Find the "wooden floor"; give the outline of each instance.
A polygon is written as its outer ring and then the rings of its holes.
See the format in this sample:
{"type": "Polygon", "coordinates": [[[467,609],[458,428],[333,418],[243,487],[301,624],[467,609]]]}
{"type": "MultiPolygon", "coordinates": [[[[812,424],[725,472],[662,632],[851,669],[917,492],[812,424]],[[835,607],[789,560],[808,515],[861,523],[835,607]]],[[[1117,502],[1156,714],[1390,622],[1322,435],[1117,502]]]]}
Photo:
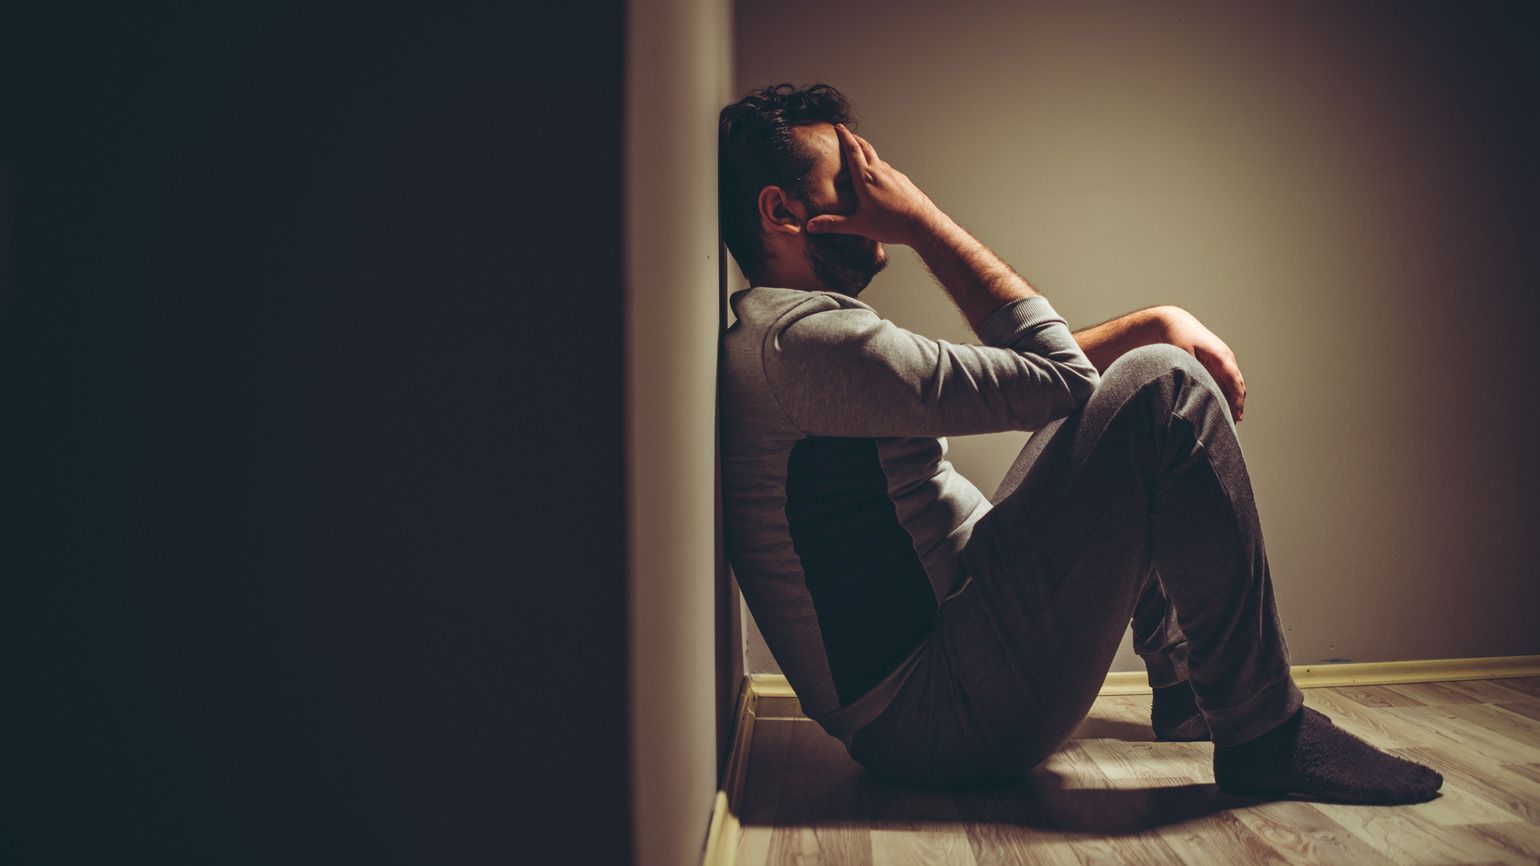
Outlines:
{"type": "Polygon", "coordinates": [[[1213,785],[1211,743],[1156,743],[1148,723],[1150,695],[1101,697],[1067,744],[1019,785],[950,791],[894,786],[875,780],[817,725],[799,715],[795,699],[760,698],[741,805],[735,806],[743,830],[733,862],[739,866],[767,864],[1023,864],[1027,863],[1244,864],[1431,864],[1540,863],[1540,677],[1455,682],[1304,689],[1307,704],[1327,714],[1340,726],[1391,752],[1432,766],[1446,777],[1439,798],[1424,803],[1391,807],[1230,798],[1213,785]]]}

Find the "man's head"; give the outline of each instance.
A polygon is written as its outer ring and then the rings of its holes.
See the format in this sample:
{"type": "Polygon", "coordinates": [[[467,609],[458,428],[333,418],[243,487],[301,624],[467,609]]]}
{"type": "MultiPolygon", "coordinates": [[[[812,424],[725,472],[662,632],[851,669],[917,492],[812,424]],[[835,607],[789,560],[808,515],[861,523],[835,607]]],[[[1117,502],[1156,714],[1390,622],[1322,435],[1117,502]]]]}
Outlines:
{"type": "Polygon", "coordinates": [[[724,240],[742,269],[754,284],[812,284],[854,296],[888,263],[882,245],[862,236],[832,233],[810,234],[803,229],[807,220],[822,213],[847,214],[855,211],[856,201],[833,124],[854,125],[849,103],[837,89],[823,83],[800,88],[782,84],[757,90],[723,109],[719,119],[719,209],[724,240]]]}

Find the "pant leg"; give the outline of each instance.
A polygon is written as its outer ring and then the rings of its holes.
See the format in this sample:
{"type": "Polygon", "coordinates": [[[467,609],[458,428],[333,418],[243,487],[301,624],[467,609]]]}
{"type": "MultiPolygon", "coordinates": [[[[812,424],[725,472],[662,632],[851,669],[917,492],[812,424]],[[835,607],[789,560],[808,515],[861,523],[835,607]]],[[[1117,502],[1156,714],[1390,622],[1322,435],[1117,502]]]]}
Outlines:
{"type": "Polygon", "coordinates": [[[1135,652],[1143,658],[1151,687],[1161,687],[1175,685],[1189,680],[1187,637],[1181,630],[1174,606],[1170,602],[1158,575],[1158,570],[1152,566],[1136,603],[1132,621],[1132,641],[1135,652]]]}
{"type": "Polygon", "coordinates": [[[913,671],[891,703],[879,717],[856,732],[846,746],[851,757],[880,779],[917,786],[949,786],[1009,781],[1019,778],[1023,769],[1019,762],[1001,759],[1008,749],[992,741],[981,725],[984,716],[963,684],[1002,673],[995,665],[1005,655],[978,601],[976,587],[969,581],[943,603],[937,614],[937,625],[930,634],[913,671]],[[960,672],[965,668],[971,672],[965,677],[960,672]]]}
{"type": "Polygon", "coordinates": [[[958,671],[989,740],[1018,743],[1006,760],[1042,760],[1070,734],[1095,700],[1122,634],[1143,600],[1151,604],[1152,578],[1169,599],[1176,630],[1185,636],[1186,674],[1218,746],[1258,736],[1290,717],[1304,701],[1291,676],[1248,474],[1225,399],[1206,369],[1183,350],[1164,344],[1133,350],[1110,366],[1086,407],[1034,434],[989,511],[977,524],[963,556],[1005,657],[958,671]]]}

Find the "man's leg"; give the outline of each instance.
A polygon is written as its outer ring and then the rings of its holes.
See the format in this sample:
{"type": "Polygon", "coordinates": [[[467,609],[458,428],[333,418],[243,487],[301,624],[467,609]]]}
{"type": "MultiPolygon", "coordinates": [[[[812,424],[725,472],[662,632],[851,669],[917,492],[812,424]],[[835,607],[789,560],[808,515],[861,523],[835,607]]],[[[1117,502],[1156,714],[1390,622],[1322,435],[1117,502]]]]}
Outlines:
{"type": "Polygon", "coordinates": [[[976,525],[964,557],[1011,651],[1032,663],[1030,691],[1047,699],[1073,695],[1088,706],[1109,665],[1153,568],[1174,605],[1181,630],[1188,637],[1188,676],[1217,744],[1245,741],[1285,721],[1304,701],[1290,676],[1287,652],[1277,618],[1248,479],[1223,398],[1202,364],[1177,347],[1161,344],[1130,351],[1108,368],[1097,391],[1080,411],[1033,435],[992,509],[976,525]]]}
{"type": "Polygon", "coordinates": [[[1182,632],[1173,607],[1158,576],[1158,570],[1152,566],[1137,600],[1132,620],[1132,638],[1135,651],[1145,663],[1150,685],[1155,688],[1169,687],[1186,683],[1188,679],[1188,645],[1186,635],[1182,632]]]}
{"type": "Polygon", "coordinates": [[[1156,569],[1152,567],[1145,579],[1135,607],[1132,622],[1132,640],[1135,651],[1143,659],[1152,690],[1151,725],[1159,741],[1198,741],[1211,739],[1207,723],[1197,705],[1195,696],[1189,682],[1188,661],[1189,645],[1177,619],[1176,611],[1165,591],[1156,569]]]}
{"type": "Polygon", "coordinates": [[[1177,347],[1155,344],[1129,352],[1110,367],[1085,408],[1035,433],[995,499],[995,506],[976,526],[964,556],[1021,694],[1005,696],[999,678],[979,681],[980,704],[1010,707],[999,721],[1027,732],[1035,750],[1063,740],[1089,707],[1154,568],[1187,642],[1187,677],[1216,744],[1216,778],[1221,751],[1230,757],[1222,783],[1233,789],[1287,788],[1374,801],[1423,796],[1435,772],[1372,749],[1343,743],[1346,734],[1303,708],[1303,696],[1289,674],[1288,653],[1276,612],[1261,529],[1234,426],[1221,392],[1202,365],[1177,347]],[[1300,737],[1353,765],[1348,779],[1309,774],[1294,763],[1300,737]],[[1382,792],[1354,789],[1366,764],[1393,783],[1382,792]]]}

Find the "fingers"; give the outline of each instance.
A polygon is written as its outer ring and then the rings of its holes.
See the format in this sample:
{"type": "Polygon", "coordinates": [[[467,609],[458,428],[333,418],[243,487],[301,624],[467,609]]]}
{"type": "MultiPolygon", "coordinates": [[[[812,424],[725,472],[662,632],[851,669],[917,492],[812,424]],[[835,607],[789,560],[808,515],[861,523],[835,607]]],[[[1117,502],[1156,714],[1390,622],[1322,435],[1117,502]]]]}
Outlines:
{"type": "Polygon", "coordinates": [[[1244,399],[1244,385],[1240,379],[1238,370],[1230,365],[1224,365],[1221,369],[1222,375],[1216,377],[1221,385],[1231,409],[1235,422],[1239,423],[1243,415],[1244,399]]]}
{"type": "Polygon", "coordinates": [[[1246,395],[1246,385],[1240,370],[1232,357],[1224,360],[1223,365],[1229,388],[1233,413],[1238,424],[1243,418],[1246,395]]]}
{"type": "Polygon", "coordinates": [[[841,140],[853,179],[858,176],[864,179],[869,167],[865,151],[854,133],[842,124],[836,124],[835,129],[841,140]]]}
{"type": "Polygon", "coordinates": [[[1236,371],[1235,377],[1226,382],[1226,388],[1235,422],[1239,423],[1242,419],[1244,414],[1245,392],[1244,382],[1239,379],[1238,371],[1236,371]]]}
{"type": "Polygon", "coordinates": [[[859,233],[849,226],[853,221],[847,216],[827,214],[814,217],[805,222],[804,230],[810,233],[859,233]]]}
{"type": "Polygon", "coordinates": [[[1234,421],[1238,424],[1241,420],[1243,401],[1235,382],[1228,377],[1216,375],[1216,383],[1219,385],[1234,421]]]}
{"type": "Polygon", "coordinates": [[[1215,351],[1200,345],[1193,348],[1192,353],[1208,370],[1223,394],[1230,409],[1234,422],[1238,424],[1243,419],[1246,390],[1244,379],[1233,356],[1227,349],[1223,352],[1215,351]]]}
{"type": "Polygon", "coordinates": [[[842,135],[842,139],[846,141],[847,154],[851,154],[851,164],[853,169],[859,167],[863,177],[867,176],[871,170],[881,163],[873,145],[861,136],[852,132],[841,123],[835,127],[842,135]]]}
{"type": "Polygon", "coordinates": [[[868,141],[859,135],[852,133],[861,146],[864,153],[867,158],[868,165],[875,165],[879,164],[880,160],[873,145],[868,141]]]}

